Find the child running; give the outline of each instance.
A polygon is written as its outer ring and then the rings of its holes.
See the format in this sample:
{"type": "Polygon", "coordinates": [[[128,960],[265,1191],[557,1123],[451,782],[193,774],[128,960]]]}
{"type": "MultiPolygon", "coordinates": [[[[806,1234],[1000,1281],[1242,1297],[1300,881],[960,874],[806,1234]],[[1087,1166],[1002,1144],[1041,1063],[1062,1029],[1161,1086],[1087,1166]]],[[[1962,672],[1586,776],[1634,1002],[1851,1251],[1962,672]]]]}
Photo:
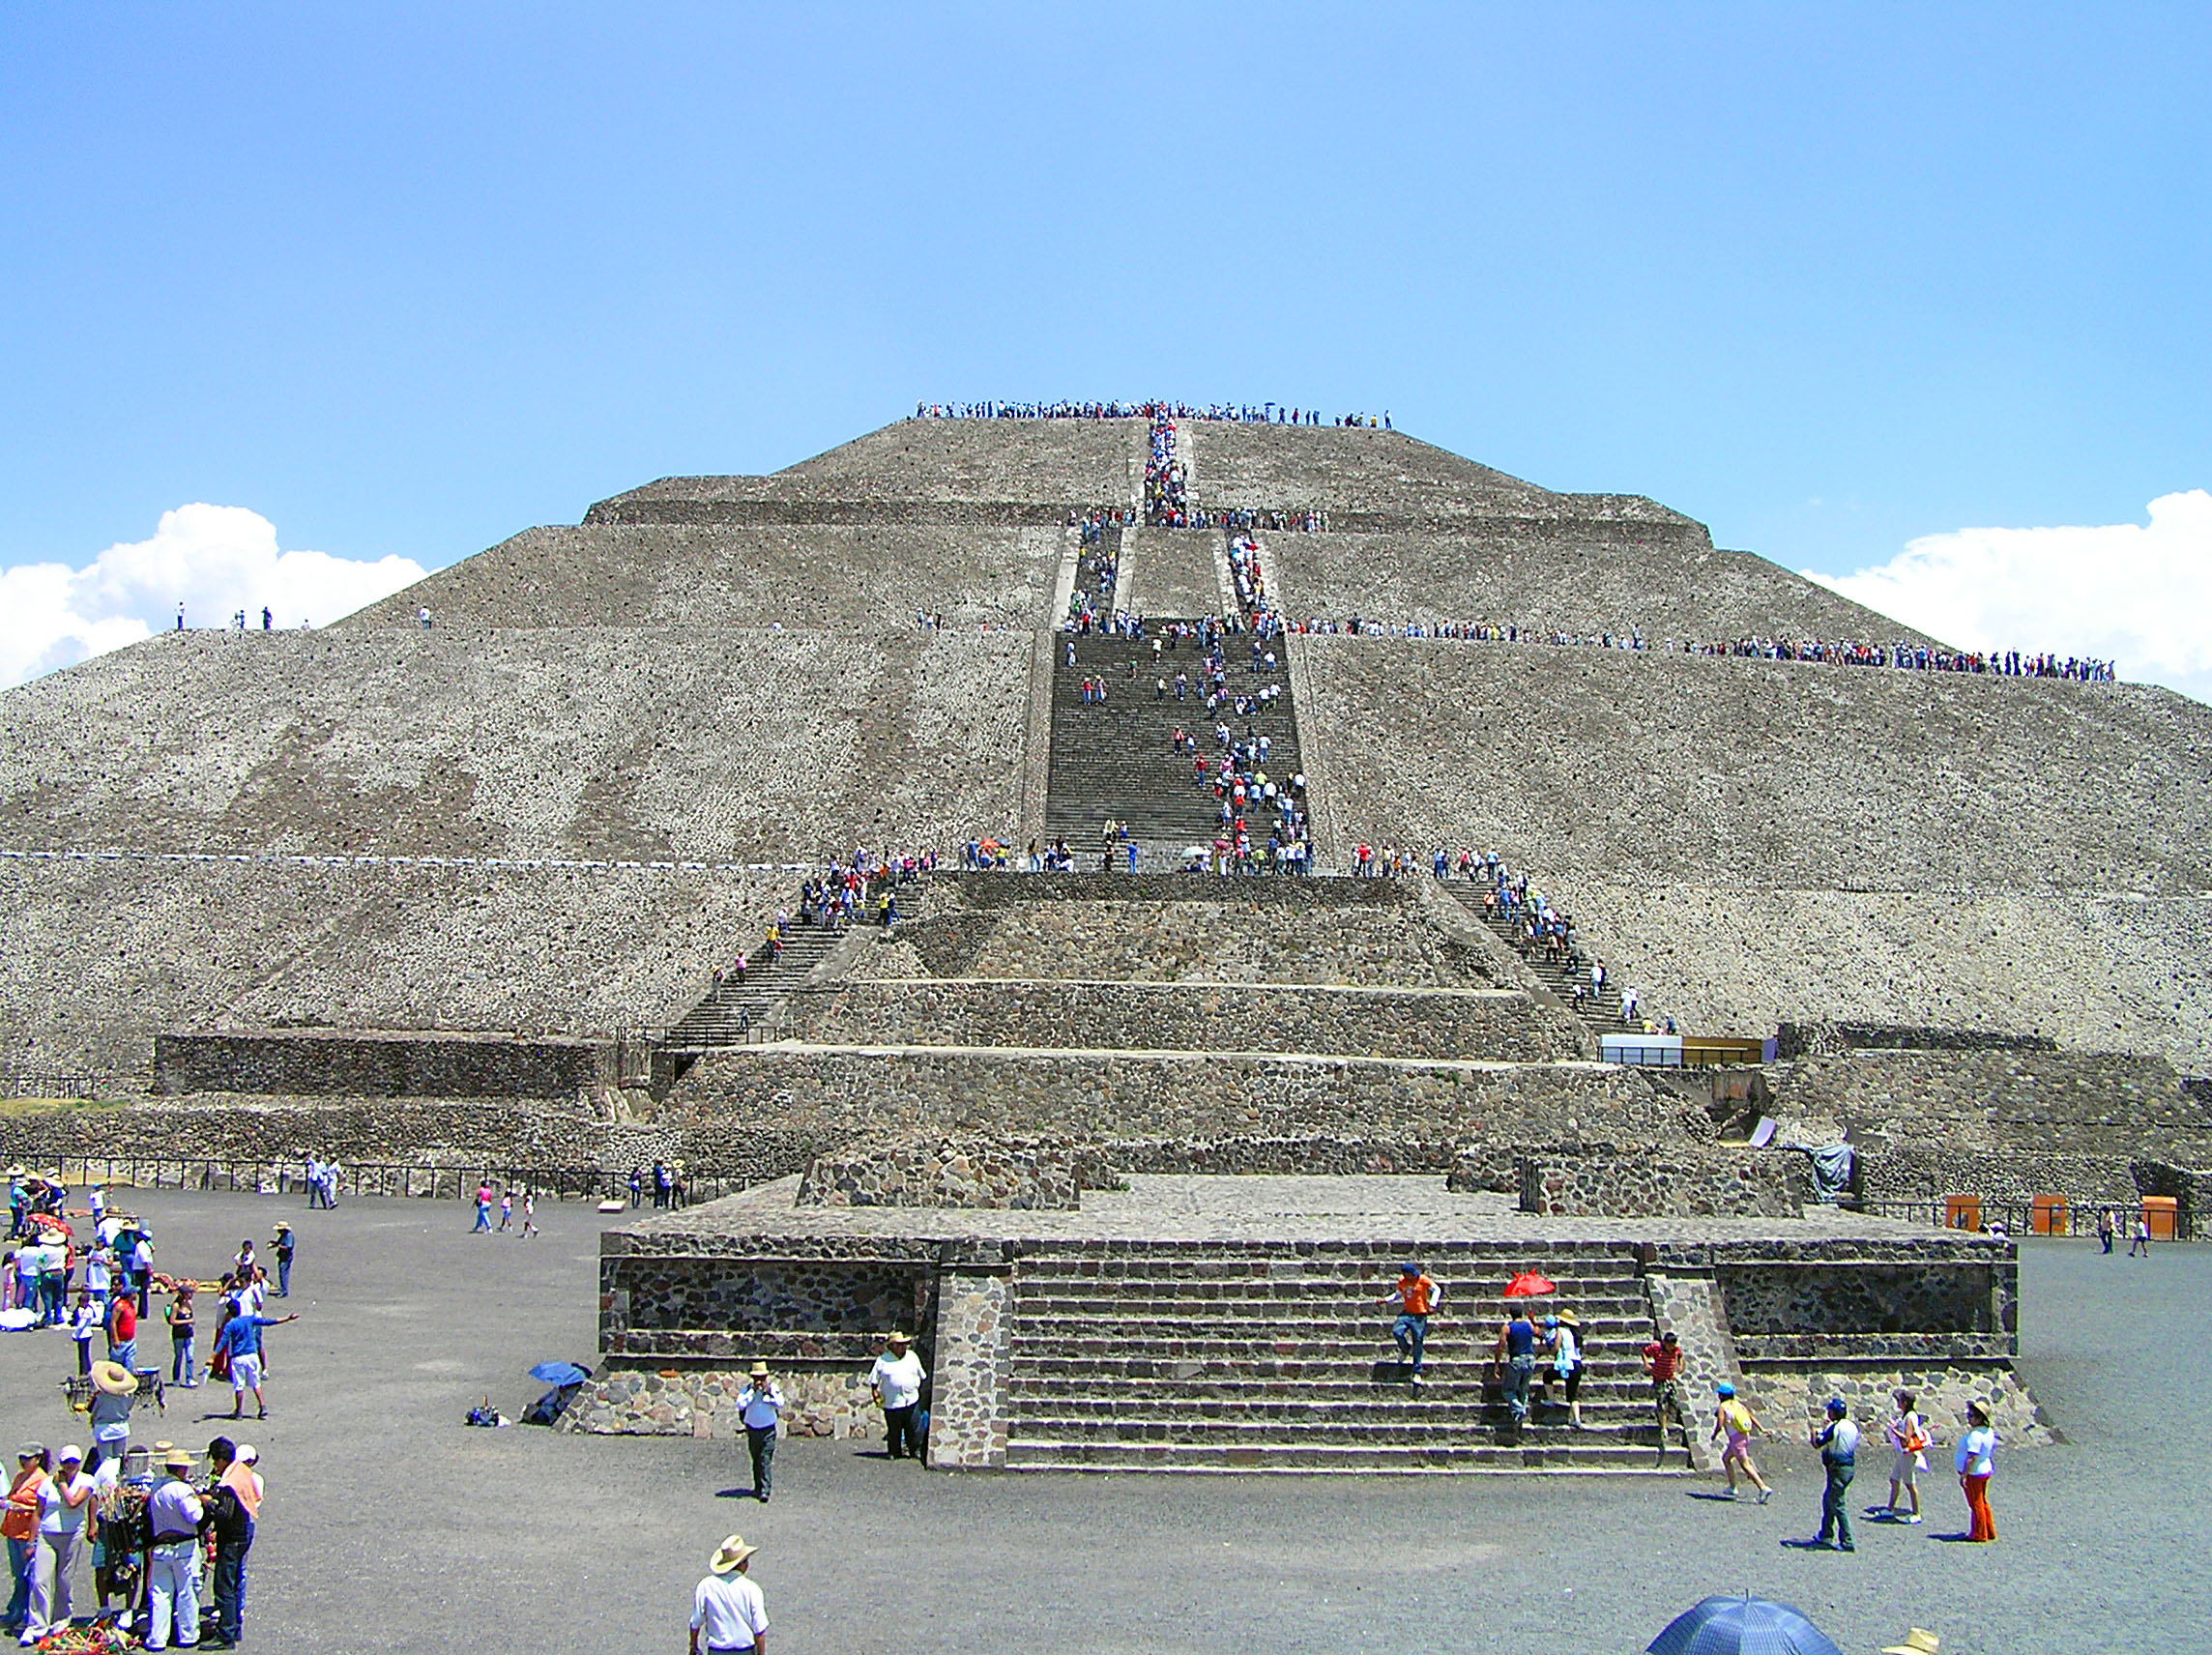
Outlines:
{"type": "Polygon", "coordinates": [[[1728,1479],[1728,1498],[1737,1498],[1737,1472],[1738,1466],[1758,1492],[1758,1503],[1764,1505],[1772,1494],[1749,1456],[1749,1440],[1752,1436],[1763,1434],[1761,1424],[1745,1404],[1738,1400],[1732,1382],[1721,1381],[1716,1388],[1718,1403],[1716,1422],[1710,1439],[1719,1439],[1725,1432],[1727,1440],[1722,1457],[1722,1466],[1728,1479]]]}

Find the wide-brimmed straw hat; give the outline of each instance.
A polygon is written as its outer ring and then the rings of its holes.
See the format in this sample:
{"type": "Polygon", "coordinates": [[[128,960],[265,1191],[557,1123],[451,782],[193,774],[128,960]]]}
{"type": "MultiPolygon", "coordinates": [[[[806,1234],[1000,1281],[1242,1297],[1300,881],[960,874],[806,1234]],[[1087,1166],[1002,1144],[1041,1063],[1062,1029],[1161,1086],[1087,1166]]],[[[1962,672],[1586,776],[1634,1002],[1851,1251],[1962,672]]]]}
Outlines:
{"type": "Polygon", "coordinates": [[[1557,1314],[1557,1321],[1571,1327],[1579,1327],[1579,1317],[1572,1309],[1561,1309],[1557,1314]]]}
{"type": "Polygon", "coordinates": [[[885,1336],[887,1343],[912,1343],[910,1336],[905,1331],[893,1329],[885,1336]]]}
{"type": "Polygon", "coordinates": [[[769,1366],[765,1361],[756,1360],[749,1370],[748,1377],[755,1378],[769,1377],[770,1372],[769,1366]]]}
{"type": "Polygon", "coordinates": [[[137,1376],[121,1364],[105,1359],[92,1363],[91,1375],[95,1387],[107,1394],[120,1395],[134,1393],[138,1387],[137,1376]]]}
{"type": "Polygon", "coordinates": [[[180,1447],[172,1447],[162,1458],[160,1462],[165,1468],[189,1471],[193,1463],[193,1458],[189,1452],[180,1447]]]}
{"type": "Polygon", "coordinates": [[[1919,1628],[1910,1628],[1903,1644],[1884,1647],[1880,1655],[1935,1655],[1939,1648],[1940,1639],[1935,1634],[1919,1628]]]}
{"type": "Polygon", "coordinates": [[[759,1549],[746,1544],[741,1535],[733,1534],[726,1538],[711,1556],[709,1566],[712,1573],[718,1575],[732,1573],[759,1549]]]}

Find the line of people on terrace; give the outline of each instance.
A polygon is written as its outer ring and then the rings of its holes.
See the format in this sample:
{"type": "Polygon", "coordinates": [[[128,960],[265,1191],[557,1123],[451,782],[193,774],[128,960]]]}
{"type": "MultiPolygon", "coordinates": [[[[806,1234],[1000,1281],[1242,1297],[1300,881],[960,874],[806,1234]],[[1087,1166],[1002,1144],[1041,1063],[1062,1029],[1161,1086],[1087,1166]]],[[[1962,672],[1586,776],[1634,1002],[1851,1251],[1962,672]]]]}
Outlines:
{"type": "MultiPolygon", "coordinates": [[[[1320,410],[1282,406],[1269,401],[1259,404],[1225,403],[1196,404],[1160,400],[1142,402],[1095,401],[1027,402],[989,400],[964,403],[917,402],[915,419],[990,420],[1052,420],[1147,418],[1246,423],[1285,423],[1319,427],[1324,422],[1320,410]]],[[[1387,411],[1380,418],[1362,413],[1334,416],[1328,422],[1339,427],[1392,428],[1387,411]]]]}
{"type": "MultiPolygon", "coordinates": [[[[1226,632],[1217,623],[1204,623],[1199,641],[1205,653],[1200,677],[1208,713],[1215,718],[1209,747],[1198,732],[1178,726],[1170,736],[1177,757],[1189,760],[1193,786],[1210,790],[1218,809],[1218,824],[1210,845],[1189,847],[1181,860],[1183,871],[1209,871],[1218,875],[1275,873],[1301,875],[1311,872],[1312,851],[1303,774],[1271,775],[1267,769],[1275,740],[1260,724],[1284,693],[1278,657],[1258,635],[1252,636],[1249,676],[1267,682],[1232,687],[1226,658],[1226,632]],[[1231,725],[1231,717],[1242,722],[1241,734],[1231,725]]],[[[1233,561],[1241,597],[1260,590],[1258,548],[1245,541],[1243,552],[1233,561]]],[[[1183,698],[1183,675],[1178,674],[1177,694],[1183,698]]]]}
{"type": "MultiPolygon", "coordinates": [[[[1663,640],[1656,653],[1812,662],[1827,664],[2104,682],[2119,682],[2115,661],[2016,651],[1958,652],[1919,644],[1747,637],[1730,641],[1663,640]]],[[[1353,635],[1460,640],[1648,651],[1653,647],[1638,628],[1590,632],[1483,622],[1394,622],[1360,616],[1331,618],[1315,615],[1300,621],[1272,617],[1281,630],[1299,635],[1353,635]]]]}

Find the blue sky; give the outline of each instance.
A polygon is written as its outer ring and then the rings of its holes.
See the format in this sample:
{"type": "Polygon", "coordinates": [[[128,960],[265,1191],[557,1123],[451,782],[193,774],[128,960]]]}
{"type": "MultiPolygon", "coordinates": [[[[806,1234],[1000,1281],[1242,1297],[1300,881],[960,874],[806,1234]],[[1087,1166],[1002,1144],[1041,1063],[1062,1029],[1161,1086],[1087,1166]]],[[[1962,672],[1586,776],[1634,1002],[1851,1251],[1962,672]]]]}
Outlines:
{"type": "MultiPolygon", "coordinates": [[[[1836,576],[1887,565],[1916,539],[1976,529],[2143,525],[2150,502],[2212,486],[2211,23],[2203,8],[785,8],[70,6],[17,3],[0,27],[0,566],[77,570],[192,502],[258,513],[286,548],[434,566],[659,474],[775,469],[937,397],[1168,394],[1390,411],[1399,427],[1552,487],[1644,492],[1710,523],[1717,540],[1836,576]]],[[[2186,533],[2161,566],[2212,560],[2186,533]]]]}

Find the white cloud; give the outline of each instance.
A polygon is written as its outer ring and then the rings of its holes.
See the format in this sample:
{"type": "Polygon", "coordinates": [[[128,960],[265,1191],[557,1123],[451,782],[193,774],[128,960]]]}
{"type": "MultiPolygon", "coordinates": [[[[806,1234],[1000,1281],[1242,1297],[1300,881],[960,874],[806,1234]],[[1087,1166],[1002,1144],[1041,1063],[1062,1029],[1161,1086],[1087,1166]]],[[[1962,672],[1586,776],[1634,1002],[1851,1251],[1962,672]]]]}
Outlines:
{"type": "Polygon", "coordinates": [[[1917,538],[1889,563],[1839,577],[1807,572],[1812,580],[1962,649],[2007,649],[2114,660],[2123,679],[2163,684],[2212,702],[2212,493],[2197,489],[2166,495],[2149,503],[2147,524],[2012,529],[1970,528],[1917,538]]]}
{"type": "Polygon", "coordinates": [[[369,563],[311,551],[280,551],[275,525],[249,509],[192,503],[163,513],[151,539],[112,545],[81,569],[51,562],[0,570],[0,684],[10,684],[129,644],[175,624],[180,602],[189,626],[223,626],[241,609],[256,628],[265,605],[277,628],[325,624],[422,578],[425,571],[411,560],[391,555],[369,563]]]}

